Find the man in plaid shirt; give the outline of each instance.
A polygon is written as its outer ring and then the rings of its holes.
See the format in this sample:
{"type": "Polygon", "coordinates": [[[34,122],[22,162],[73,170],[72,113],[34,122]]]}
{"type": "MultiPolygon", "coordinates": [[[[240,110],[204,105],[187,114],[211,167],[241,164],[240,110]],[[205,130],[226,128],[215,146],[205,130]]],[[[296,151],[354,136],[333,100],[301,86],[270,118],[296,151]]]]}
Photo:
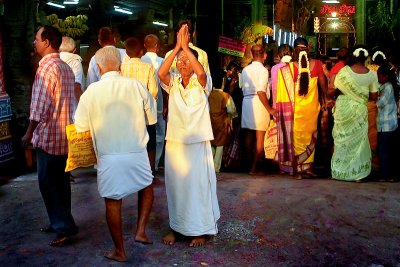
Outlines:
{"type": "Polygon", "coordinates": [[[58,51],[62,41],[62,36],[58,29],[48,26],[43,26],[38,30],[34,43],[35,50],[42,58],[39,63],[32,90],[32,95],[30,111],[30,122],[26,133],[22,138],[22,144],[26,146],[31,142],[36,149],[37,155],[37,166],[39,186],[47,211],[50,222],[49,226],[41,229],[42,232],[55,232],[57,236],[49,245],[53,246],[61,246],[70,240],[70,236],[77,234],[78,230],[71,213],[71,190],[69,176],[65,171],[68,149],[67,139],[65,129],[66,125],[73,123],[73,114],[74,86],[75,78],[72,69],[60,59],[58,51]]]}

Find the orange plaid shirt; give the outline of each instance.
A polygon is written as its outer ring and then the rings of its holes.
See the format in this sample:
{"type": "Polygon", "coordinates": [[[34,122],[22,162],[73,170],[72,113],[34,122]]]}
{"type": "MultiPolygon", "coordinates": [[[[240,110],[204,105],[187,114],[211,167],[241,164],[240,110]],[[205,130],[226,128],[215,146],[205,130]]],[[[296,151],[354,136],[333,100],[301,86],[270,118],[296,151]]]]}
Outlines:
{"type": "Polygon", "coordinates": [[[158,88],[157,83],[155,77],[155,72],[154,67],[150,64],[144,62],[139,58],[131,58],[121,63],[121,72],[122,76],[136,79],[140,81],[144,87],[148,89],[151,95],[156,99],[157,99],[158,88]]]}
{"type": "Polygon", "coordinates": [[[65,127],[69,124],[73,123],[74,99],[74,89],[75,77],[73,71],[65,62],[61,60],[58,53],[53,53],[43,57],[39,63],[32,89],[32,96],[30,108],[30,115],[29,119],[39,122],[39,123],[33,134],[32,141],[33,146],[41,149],[50,154],[57,155],[64,155],[68,154],[68,145],[65,127]]]}

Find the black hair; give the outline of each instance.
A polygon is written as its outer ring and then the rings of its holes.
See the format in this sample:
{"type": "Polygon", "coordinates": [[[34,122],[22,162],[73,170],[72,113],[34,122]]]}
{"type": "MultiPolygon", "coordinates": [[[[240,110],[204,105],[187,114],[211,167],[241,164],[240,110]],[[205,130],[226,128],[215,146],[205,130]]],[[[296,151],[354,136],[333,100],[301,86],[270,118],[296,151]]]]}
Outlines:
{"type": "Polygon", "coordinates": [[[139,57],[142,50],[143,50],[143,46],[142,42],[138,39],[134,37],[129,37],[131,38],[126,39],[125,43],[126,53],[127,53],[129,57],[139,57]]]}
{"type": "MultiPolygon", "coordinates": [[[[303,56],[300,63],[300,66],[298,66],[299,72],[299,94],[300,96],[307,95],[308,91],[309,83],[310,81],[309,72],[301,72],[300,70],[304,68],[307,68],[307,60],[305,56],[303,56]]],[[[295,62],[299,60],[299,53],[303,51],[308,52],[308,42],[305,38],[301,37],[298,37],[294,42],[294,54],[293,58],[295,62]]],[[[307,54],[307,58],[309,58],[308,53],[307,54]]]]}
{"type": "Polygon", "coordinates": [[[218,89],[222,89],[223,81],[224,78],[226,74],[224,70],[223,69],[219,69],[212,72],[212,76],[213,86],[218,89]]]}
{"type": "Polygon", "coordinates": [[[278,47],[278,56],[281,58],[286,55],[291,56],[292,56],[293,52],[293,48],[289,45],[287,44],[283,44],[278,47]]]}
{"type": "Polygon", "coordinates": [[[230,61],[227,66],[226,69],[227,71],[233,69],[237,70],[238,71],[240,70],[240,66],[237,62],[233,60],[234,61],[230,61]]]}
{"type": "Polygon", "coordinates": [[[187,19],[179,21],[178,26],[178,32],[182,26],[186,24],[188,26],[188,30],[189,34],[193,37],[194,29],[194,27],[191,20],[187,19]]]}
{"type": "Polygon", "coordinates": [[[394,95],[396,102],[399,100],[400,86],[398,83],[397,78],[395,72],[391,70],[390,66],[386,64],[384,64],[378,68],[377,73],[378,74],[384,75],[388,76],[388,81],[392,84],[393,88],[394,95]]]}
{"type": "MultiPolygon", "coordinates": [[[[374,65],[375,63],[376,65],[381,66],[386,63],[386,60],[383,55],[379,54],[378,53],[372,61],[374,65]]],[[[383,53],[382,51],[378,50],[377,50],[372,54],[371,58],[372,60],[372,58],[375,53],[379,51],[383,53]]]]}
{"type": "Polygon", "coordinates": [[[102,27],[99,31],[98,36],[98,40],[101,45],[107,44],[111,44],[114,43],[115,34],[112,28],[108,27],[102,27]]]}
{"type": "Polygon", "coordinates": [[[56,28],[51,26],[45,25],[41,27],[43,28],[43,30],[41,34],[41,37],[42,41],[47,40],[49,41],[51,47],[56,50],[58,51],[60,46],[61,46],[62,40],[62,35],[60,31],[56,28]]]}
{"type": "Polygon", "coordinates": [[[337,55],[337,59],[340,60],[347,62],[348,61],[350,56],[349,53],[349,49],[345,47],[341,48],[340,48],[336,55],[337,55]]]}
{"type": "Polygon", "coordinates": [[[354,53],[357,49],[362,48],[366,50],[367,50],[365,46],[361,45],[357,45],[354,49],[352,55],[352,63],[365,63],[366,60],[368,56],[368,54],[364,54],[366,53],[362,50],[359,51],[359,56],[355,56],[354,53]]]}

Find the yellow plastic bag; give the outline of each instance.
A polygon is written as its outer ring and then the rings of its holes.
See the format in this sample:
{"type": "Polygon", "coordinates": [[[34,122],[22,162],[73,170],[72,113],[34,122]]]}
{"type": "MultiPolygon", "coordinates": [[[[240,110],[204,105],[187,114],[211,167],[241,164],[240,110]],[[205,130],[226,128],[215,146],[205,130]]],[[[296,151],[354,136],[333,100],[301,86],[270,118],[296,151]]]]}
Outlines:
{"type": "Polygon", "coordinates": [[[66,131],[68,143],[68,157],[65,172],[73,170],[80,167],[87,167],[96,164],[97,160],[93,147],[92,138],[89,130],[81,133],[77,133],[74,124],[66,125],[66,131]]]}
{"type": "Polygon", "coordinates": [[[264,143],[265,158],[276,160],[277,160],[278,147],[277,130],[277,126],[275,121],[271,120],[265,134],[264,143]]]}

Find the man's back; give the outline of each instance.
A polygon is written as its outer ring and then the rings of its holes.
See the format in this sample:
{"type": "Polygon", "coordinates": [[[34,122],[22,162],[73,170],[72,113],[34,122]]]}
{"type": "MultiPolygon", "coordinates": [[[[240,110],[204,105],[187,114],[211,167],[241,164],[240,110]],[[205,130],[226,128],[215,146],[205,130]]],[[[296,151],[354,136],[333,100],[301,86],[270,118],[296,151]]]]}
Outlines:
{"type": "Polygon", "coordinates": [[[141,83],[134,79],[122,77],[115,71],[104,73],[100,81],[92,84],[81,97],[76,115],[76,121],[80,122],[85,121],[86,115],[91,123],[86,125],[80,124],[76,124],[77,130],[88,130],[87,127],[91,129],[98,154],[125,153],[133,152],[145,149],[148,139],[148,135],[146,129],[145,116],[150,122],[155,123],[156,119],[156,109],[154,101],[147,89],[143,87],[141,83]]]}
{"type": "Polygon", "coordinates": [[[141,82],[144,87],[148,89],[151,95],[157,100],[157,96],[158,88],[155,78],[155,72],[153,67],[151,64],[141,61],[140,58],[130,58],[129,60],[125,60],[121,65],[121,72],[122,76],[136,79],[141,82]]]}

